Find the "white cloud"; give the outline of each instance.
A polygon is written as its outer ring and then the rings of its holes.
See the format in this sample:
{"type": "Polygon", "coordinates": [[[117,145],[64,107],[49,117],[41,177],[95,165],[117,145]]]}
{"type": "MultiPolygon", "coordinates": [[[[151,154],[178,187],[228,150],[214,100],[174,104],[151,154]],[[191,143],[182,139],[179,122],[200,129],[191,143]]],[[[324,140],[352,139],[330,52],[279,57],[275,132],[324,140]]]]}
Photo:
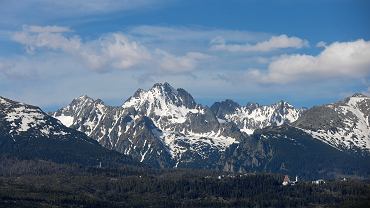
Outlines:
{"type": "Polygon", "coordinates": [[[271,62],[268,66],[267,71],[263,71],[256,69],[252,69],[248,71],[247,76],[251,79],[266,83],[287,83],[302,80],[336,78],[355,79],[362,78],[370,74],[370,41],[366,41],[361,39],[351,42],[335,42],[326,46],[322,52],[316,56],[301,54],[285,55],[271,62]]]}
{"type": "Polygon", "coordinates": [[[183,56],[176,56],[160,50],[157,50],[157,54],[161,55],[160,65],[162,69],[166,71],[166,72],[175,73],[188,72],[192,71],[196,68],[199,63],[199,61],[204,60],[210,58],[210,56],[202,53],[196,52],[189,52],[187,53],[183,56]]]}
{"type": "Polygon", "coordinates": [[[317,43],[316,46],[316,47],[321,48],[325,48],[327,45],[327,43],[323,41],[321,41],[317,43]]]}
{"type": "Polygon", "coordinates": [[[219,37],[211,41],[211,50],[219,51],[240,52],[266,52],[273,51],[278,49],[291,48],[300,48],[307,47],[308,45],[308,41],[306,40],[301,39],[297,37],[289,37],[286,35],[282,35],[278,36],[273,36],[268,40],[256,43],[257,44],[227,44],[223,38],[224,37],[219,37]]]}
{"type": "Polygon", "coordinates": [[[102,36],[96,40],[82,41],[80,37],[76,35],[72,36],[70,28],[57,26],[24,26],[22,31],[17,32],[12,35],[13,40],[25,46],[27,52],[34,54],[40,50],[44,53],[50,51],[55,51],[60,52],[75,58],[76,60],[85,64],[87,68],[96,71],[105,72],[114,69],[130,69],[139,65],[148,66],[149,73],[180,73],[192,71],[196,69],[200,61],[207,59],[209,56],[203,53],[197,52],[187,52],[183,55],[177,55],[170,53],[163,49],[151,49],[119,32],[107,34],[102,36]]]}
{"type": "MultiPolygon", "coordinates": [[[[319,55],[296,54],[279,56],[279,53],[266,54],[225,53],[217,51],[209,52],[209,40],[216,38],[220,33],[213,34],[206,29],[172,28],[166,35],[165,28],[156,28],[160,30],[150,37],[150,30],[146,30],[147,35],[135,33],[129,28],[125,33],[117,32],[103,35],[96,39],[85,40],[76,35],[72,28],[56,26],[26,26],[12,37],[31,51],[32,55],[27,54],[9,55],[0,57],[0,85],[3,96],[13,97],[35,104],[57,104],[69,102],[70,99],[81,94],[88,94],[98,98],[115,99],[119,102],[133,93],[136,88],[150,87],[153,82],[167,81],[175,86],[184,87],[196,96],[216,100],[229,97],[244,100],[248,99],[259,101],[257,95],[269,95],[271,100],[280,99],[286,94],[297,100],[311,98],[337,96],[338,92],[352,91],[355,84],[358,90],[365,85],[358,81],[363,76],[370,75],[369,68],[369,42],[361,40],[351,42],[326,44],[319,55]],[[109,73],[87,73],[86,68],[96,71],[109,71],[109,73]],[[340,81],[331,77],[343,77],[348,81],[345,85],[340,81]],[[309,84],[301,84],[303,80],[320,80],[309,84]],[[180,50],[165,47],[163,44],[168,44],[180,50]],[[257,68],[249,70],[245,79],[245,68],[257,68]],[[276,83],[287,83],[277,87],[276,83]],[[326,92],[317,92],[323,88],[326,92]],[[172,37],[176,33],[180,37],[172,37]]],[[[224,36],[228,35],[243,42],[243,32],[224,30],[224,36]]],[[[249,42],[259,42],[255,39],[249,42]]]]}
{"type": "Polygon", "coordinates": [[[55,26],[43,26],[29,25],[31,26],[26,25],[24,27],[23,25],[23,30],[26,31],[37,33],[56,33],[71,32],[70,28],[69,27],[55,26]]]}
{"type": "Polygon", "coordinates": [[[68,54],[82,58],[87,64],[91,68],[99,71],[104,70],[108,70],[112,68],[119,69],[128,69],[146,60],[150,59],[150,54],[146,48],[137,42],[129,40],[126,36],[120,33],[113,33],[105,36],[97,40],[86,42],[82,42],[80,38],[77,36],[68,37],[63,33],[71,31],[69,28],[56,26],[47,26],[43,27],[39,26],[24,26],[22,31],[14,33],[13,40],[26,46],[27,51],[32,53],[37,49],[45,49],[60,50],[68,54]]]}
{"type": "Polygon", "coordinates": [[[78,53],[88,64],[92,69],[102,70],[110,70],[111,68],[118,69],[128,69],[134,66],[142,63],[147,61],[151,59],[151,55],[147,48],[139,43],[135,41],[130,40],[124,35],[120,33],[112,33],[96,41],[86,43],[78,53]]]}
{"type": "Polygon", "coordinates": [[[31,56],[20,56],[4,57],[0,57],[0,82],[6,80],[10,80],[14,81],[18,80],[22,82],[29,81],[41,80],[50,79],[57,79],[60,77],[65,75],[70,76],[73,71],[78,71],[83,66],[79,63],[74,62],[73,58],[67,55],[63,54],[44,53],[40,55],[36,54],[31,56]]]}
{"type": "Polygon", "coordinates": [[[29,53],[33,53],[36,48],[59,49],[66,51],[77,51],[81,47],[81,43],[79,37],[75,36],[69,37],[64,36],[63,32],[68,32],[71,30],[67,27],[53,26],[47,26],[43,27],[39,26],[23,26],[23,30],[15,33],[11,36],[13,40],[26,46],[26,48],[29,53]]]}
{"type": "MultiPolygon", "coordinates": [[[[282,55],[275,53],[270,54],[226,53],[218,51],[209,52],[209,41],[213,39],[212,45],[222,44],[224,37],[235,42],[258,42],[253,45],[254,50],[276,50],[277,46],[282,47],[290,44],[266,38],[272,35],[264,36],[264,41],[258,40],[259,36],[245,36],[249,32],[224,30],[160,27],[141,27],[127,29],[124,33],[118,32],[106,34],[94,39],[85,40],[73,32],[73,28],[57,26],[24,26],[23,30],[13,34],[13,40],[25,46],[32,54],[22,54],[0,57],[0,86],[5,86],[2,91],[9,91],[8,96],[16,91],[11,86],[24,91],[23,97],[30,93],[36,93],[47,85],[56,85],[44,93],[40,93],[40,97],[46,94],[51,97],[54,91],[59,91],[58,95],[45,102],[60,102],[65,89],[76,89],[69,97],[82,93],[93,94],[95,90],[103,89],[97,97],[101,97],[110,88],[120,89],[109,97],[122,98],[120,91],[124,90],[121,80],[135,84],[134,88],[160,81],[169,81],[175,84],[180,82],[192,84],[184,84],[185,88],[196,89],[194,84],[188,80],[193,79],[197,84],[210,87],[204,89],[202,96],[208,96],[208,89],[214,89],[213,96],[217,97],[219,92],[226,96],[243,97],[254,96],[255,92],[268,93],[278,93],[281,88],[294,94],[310,91],[314,97],[317,89],[327,88],[327,92],[340,91],[349,91],[350,85],[355,85],[361,77],[370,75],[370,62],[369,41],[361,40],[350,42],[337,42],[330,44],[322,44],[322,52],[317,55],[300,54],[282,55]],[[307,87],[301,87],[301,81],[320,80],[307,87]],[[350,83],[343,87],[341,82],[336,79],[329,79],[338,77],[345,79],[350,83]],[[73,87],[66,87],[69,79],[73,79],[73,87]],[[99,72],[110,72],[108,73],[86,73],[86,69],[99,72]],[[287,83],[277,88],[275,84],[287,83]],[[246,73],[244,68],[250,68],[246,73]],[[38,87],[34,87],[36,82],[38,87]]],[[[356,84],[359,89],[364,84],[356,84]]]]}
{"type": "Polygon", "coordinates": [[[234,30],[218,29],[202,27],[187,27],[155,26],[144,25],[140,26],[132,27],[127,31],[134,36],[139,36],[146,40],[151,41],[204,41],[208,44],[210,39],[211,40],[215,38],[221,37],[235,41],[257,41],[268,37],[269,35],[265,33],[259,32],[244,31],[234,30]]]}

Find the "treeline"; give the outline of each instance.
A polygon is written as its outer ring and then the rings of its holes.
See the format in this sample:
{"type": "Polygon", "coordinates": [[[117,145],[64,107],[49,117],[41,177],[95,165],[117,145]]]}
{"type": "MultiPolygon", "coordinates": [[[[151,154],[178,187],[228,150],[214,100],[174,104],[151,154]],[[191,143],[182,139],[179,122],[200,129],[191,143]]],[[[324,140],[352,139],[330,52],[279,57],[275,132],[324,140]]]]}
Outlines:
{"type": "Polygon", "coordinates": [[[302,182],[294,186],[281,186],[283,175],[265,174],[230,175],[223,173],[201,170],[165,170],[138,168],[133,166],[129,166],[113,169],[80,167],[76,165],[61,165],[45,161],[22,161],[14,159],[2,158],[0,165],[0,207],[367,207],[370,202],[370,181],[351,180],[347,181],[328,181],[323,185],[314,185],[309,182],[302,182]]]}

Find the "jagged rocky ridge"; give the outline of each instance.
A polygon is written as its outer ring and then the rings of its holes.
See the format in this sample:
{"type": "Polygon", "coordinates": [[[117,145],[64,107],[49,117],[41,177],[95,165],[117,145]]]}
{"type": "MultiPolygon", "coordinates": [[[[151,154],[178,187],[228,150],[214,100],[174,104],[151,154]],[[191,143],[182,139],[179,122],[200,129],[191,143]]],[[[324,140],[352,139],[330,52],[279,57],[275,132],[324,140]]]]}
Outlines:
{"type": "Polygon", "coordinates": [[[140,89],[121,106],[117,107],[106,106],[101,100],[94,100],[86,96],[74,99],[71,104],[52,114],[56,118],[62,121],[65,125],[83,132],[100,142],[105,147],[116,150],[124,154],[132,156],[140,161],[156,167],[181,167],[204,168],[216,168],[222,153],[227,147],[244,137],[243,133],[232,123],[219,122],[215,115],[208,107],[197,104],[189,93],[182,89],[175,89],[167,83],[162,84],[156,84],[150,89],[146,91],[140,89]]]}
{"type": "Polygon", "coordinates": [[[318,174],[326,175],[347,174],[367,175],[370,168],[368,160],[369,153],[369,127],[368,123],[369,115],[369,98],[363,95],[355,95],[337,103],[305,109],[298,109],[283,101],[269,106],[263,106],[256,104],[249,104],[242,106],[230,100],[215,103],[210,108],[197,104],[189,93],[182,89],[176,89],[167,83],[154,85],[150,90],[144,90],[140,89],[120,106],[116,107],[105,105],[101,100],[97,100],[84,96],[74,99],[69,105],[51,114],[56,118],[62,121],[65,125],[83,132],[95,139],[103,146],[131,156],[141,162],[157,167],[208,168],[239,172],[252,171],[261,171],[305,174],[309,177],[318,174]]]}
{"type": "Polygon", "coordinates": [[[132,159],[117,152],[108,150],[100,145],[94,140],[88,137],[83,133],[64,126],[61,122],[45,113],[38,107],[21,103],[0,97],[0,156],[13,156],[25,159],[39,159],[50,160],[62,163],[75,163],[85,165],[96,165],[101,162],[105,165],[136,164],[132,159]]]}
{"type": "Polygon", "coordinates": [[[321,106],[316,106],[306,111],[294,122],[288,125],[272,126],[263,129],[257,130],[248,138],[235,145],[230,146],[222,158],[224,170],[240,172],[254,170],[258,171],[279,172],[289,174],[296,174],[308,178],[319,177],[334,177],[350,175],[358,175],[369,177],[370,173],[370,162],[369,158],[370,154],[369,148],[370,136],[369,114],[370,108],[370,98],[361,94],[356,94],[338,102],[321,106]]]}
{"type": "Polygon", "coordinates": [[[212,111],[216,114],[217,118],[222,122],[232,122],[236,124],[241,131],[251,135],[256,129],[261,129],[270,126],[280,126],[284,124],[291,123],[297,120],[301,116],[305,109],[304,108],[298,109],[294,107],[285,101],[281,101],[277,103],[270,105],[260,105],[256,103],[249,103],[245,106],[241,106],[233,101],[231,100],[226,100],[221,102],[217,102],[211,106],[212,111]]]}

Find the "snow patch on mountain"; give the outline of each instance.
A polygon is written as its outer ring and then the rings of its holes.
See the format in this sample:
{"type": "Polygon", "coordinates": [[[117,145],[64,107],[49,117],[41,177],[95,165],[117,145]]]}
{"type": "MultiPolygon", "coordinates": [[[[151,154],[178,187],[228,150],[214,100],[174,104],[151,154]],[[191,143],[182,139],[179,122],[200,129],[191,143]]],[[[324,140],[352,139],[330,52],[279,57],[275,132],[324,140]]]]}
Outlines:
{"type": "Polygon", "coordinates": [[[236,139],[231,137],[223,136],[220,131],[216,132],[213,131],[205,133],[197,133],[189,132],[186,134],[179,134],[175,132],[170,132],[164,131],[162,135],[160,135],[168,146],[172,155],[175,157],[187,150],[182,144],[181,142],[185,142],[193,146],[198,146],[202,144],[208,144],[212,146],[216,147],[220,150],[223,151],[232,144],[239,142],[236,139]]]}
{"type": "MultiPolygon", "coordinates": [[[[320,140],[332,146],[342,150],[360,149],[370,151],[370,127],[369,123],[370,105],[370,98],[362,95],[355,95],[348,98],[343,101],[331,104],[326,105],[327,108],[332,109],[339,116],[339,121],[335,121],[332,119],[324,117],[325,124],[326,128],[319,128],[321,127],[313,128],[300,128],[315,138],[320,140]]],[[[314,120],[309,122],[315,122],[314,120]]]]}
{"type": "Polygon", "coordinates": [[[32,127],[36,127],[34,126],[39,125],[45,122],[43,119],[46,116],[42,114],[40,110],[36,109],[29,109],[24,106],[19,106],[21,107],[17,107],[10,110],[5,117],[6,120],[11,123],[11,126],[14,127],[11,131],[23,132],[27,131],[32,127]],[[15,124],[18,123],[19,121],[19,124],[15,124]]]}
{"type": "Polygon", "coordinates": [[[282,101],[273,105],[267,105],[261,106],[257,104],[237,107],[233,113],[228,114],[224,115],[225,119],[230,122],[237,124],[240,130],[250,135],[257,129],[261,129],[270,126],[279,126],[285,123],[291,123],[297,120],[300,116],[304,110],[302,109],[297,109],[288,103],[282,101]]]}
{"type": "Polygon", "coordinates": [[[178,91],[169,85],[164,84],[168,91],[163,87],[165,86],[157,85],[147,91],[141,90],[137,92],[135,96],[132,97],[128,100],[121,106],[124,108],[128,108],[132,107],[138,110],[145,111],[144,114],[149,117],[157,116],[162,117],[168,118],[169,122],[174,123],[185,123],[188,113],[204,113],[204,110],[198,106],[194,108],[189,108],[185,105],[183,105],[183,101],[182,97],[178,96],[178,91]]]}
{"type": "Polygon", "coordinates": [[[207,149],[211,148],[215,152],[222,152],[229,146],[237,141],[237,138],[232,138],[226,130],[220,128],[226,121],[217,120],[210,110],[205,107],[196,104],[194,100],[190,94],[181,88],[176,89],[167,83],[158,83],[148,90],[139,90],[119,107],[106,106],[101,100],[95,100],[86,96],[82,96],[73,100],[70,105],[63,108],[52,114],[55,118],[59,119],[62,123],[85,133],[96,140],[104,146],[110,149],[114,149],[125,154],[134,155],[138,160],[143,162],[157,158],[154,154],[165,157],[170,157],[180,163],[181,154],[185,152],[207,158],[207,149]]]}
{"type": "MultiPolygon", "coordinates": [[[[133,156],[141,162],[150,162],[161,165],[165,163],[171,166],[181,167],[191,164],[192,160],[203,160],[210,161],[220,156],[229,147],[245,136],[241,131],[251,135],[255,130],[271,126],[278,126],[295,123],[306,109],[298,109],[286,102],[282,101],[272,105],[249,104],[243,107],[229,99],[210,108],[196,104],[191,95],[181,88],[175,89],[167,83],[160,83],[147,90],[140,89],[119,107],[106,106],[101,100],[95,100],[85,96],[74,99],[71,104],[52,114],[64,124],[83,132],[96,140],[105,147],[119,151],[124,154],[133,156]]],[[[323,132],[324,129],[316,131],[308,128],[302,128],[314,137],[334,146],[349,146],[351,142],[368,147],[369,145],[366,139],[357,135],[366,135],[368,130],[368,115],[354,110],[354,105],[362,99],[348,101],[349,105],[340,107],[340,111],[362,118],[361,122],[357,124],[352,133],[345,133],[348,129],[338,129],[330,133],[323,132]],[[341,144],[335,137],[343,136],[341,144]]],[[[349,125],[353,123],[353,119],[347,118],[350,120],[343,119],[344,123],[349,125]]]]}
{"type": "Polygon", "coordinates": [[[29,133],[35,137],[41,136],[60,135],[65,135],[69,134],[62,129],[57,126],[53,125],[53,121],[49,121],[50,117],[37,107],[18,102],[13,101],[0,97],[0,114],[3,118],[6,123],[5,128],[7,128],[10,135],[19,135],[29,133]]]}
{"type": "Polygon", "coordinates": [[[55,118],[59,120],[62,124],[68,127],[70,127],[73,123],[73,119],[75,119],[71,116],[59,115],[61,116],[55,116],[55,118]]]}

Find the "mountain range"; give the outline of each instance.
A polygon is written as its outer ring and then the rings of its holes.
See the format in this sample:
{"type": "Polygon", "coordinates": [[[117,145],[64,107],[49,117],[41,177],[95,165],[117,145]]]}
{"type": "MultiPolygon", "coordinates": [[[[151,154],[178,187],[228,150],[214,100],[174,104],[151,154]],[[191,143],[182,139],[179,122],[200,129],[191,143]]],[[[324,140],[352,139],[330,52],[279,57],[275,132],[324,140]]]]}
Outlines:
{"type": "MultiPolygon", "coordinates": [[[[193,97],[185,89],[175,89],[168,83],[158,83],[148,90],[139,89],[120,106],[108,106],[101,100],[83,96],[76,98],[68,105],[47,115],[38,108],[1,98],[0,119],[1,135],[0,148],[4,152],[12,148],[20,136],[29,142],[42,140],[34,138],[45,138],[41,141],[71,141],[72,147],[76,141],[89,144],[109,155],[121,155],[114,160],[131,163],[135,161],[155,168],[196,168],[240,172],[275,172],[300,175],[306,177],[335,177],[345,175],[354,175],[368,177],[370,173],[370,98],[361,94],[356,94],[335,103],[309,108],[296,108],[283,100],[271,105],[260,105],[252,102],[242,106],[231,100],[216,102],[210,107],[196,103],[193,97]]],[[[77,150],[76,155],[82,155],[85,147],[81,145],[77,150]]],[[[89,155],[96,154],[92,151],[86,151],[89,155]]]]}
{"type": "Polygon", "coordinates": [[[21,159],[37,159],[50,160],[61,163],[72,163],[91,166],[95,166],[101,163],[108,166],[118,166],[122,164],[126,164],[139,165],[136,161],[129,157],[107,149],[103,147],[95,140],[90,138],[81,132],[65,126],[58,120],[43,112],[40,108],[0,97],[0,156],[6,156],[17,157],[21,159]]]}

